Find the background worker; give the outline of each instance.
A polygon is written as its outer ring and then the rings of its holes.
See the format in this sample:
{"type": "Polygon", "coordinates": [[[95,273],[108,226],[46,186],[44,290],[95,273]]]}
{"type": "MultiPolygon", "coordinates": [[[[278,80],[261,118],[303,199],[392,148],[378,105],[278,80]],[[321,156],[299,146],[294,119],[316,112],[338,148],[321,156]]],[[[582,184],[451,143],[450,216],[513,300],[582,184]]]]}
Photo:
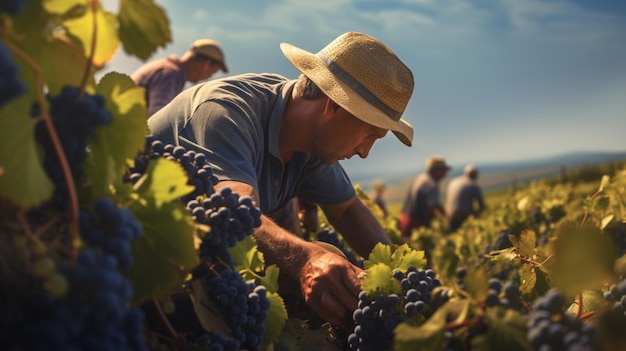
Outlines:
{"type": "Polygon", "coordinates": [[[431,156],[426,163],[426,170],[415,177],[407,191],[405,199],[398,218],[399,222],[399,228],[404,239],[409,239],[413,230],[423,226],[430,227],[431,221],[437,214],[446,215],[440,200],[439,183],[451,168],[446,163],[444,158],[440,156],[431,156]]]}
{"type": "Polygon", "coordinates": [[[228,72],[225,62],[223,53],[219,43],[211,39],[199,39],[193,43],[186,53],[180,58],[173,54],[168,57],[149,62],[139,67],[131,76],[135,83],[145,89],[145,95],[148,108],[148,116],[152,116],[157,111],[167,104],[183,90],[186,82],[196,83],[209,78],[218,71],[228,72]]]}
{"type": "Polygon", "coordinates": [[[470,164],[465,167],[463,174],[450,180],[447,187],[445,206],[446,214],[448,218],[451,231],[456,231],[467,218],[472,215],[477,216],[484,210],[485,206],[481,187],[477,184],[478,171],[474,165],[470,164]]]}

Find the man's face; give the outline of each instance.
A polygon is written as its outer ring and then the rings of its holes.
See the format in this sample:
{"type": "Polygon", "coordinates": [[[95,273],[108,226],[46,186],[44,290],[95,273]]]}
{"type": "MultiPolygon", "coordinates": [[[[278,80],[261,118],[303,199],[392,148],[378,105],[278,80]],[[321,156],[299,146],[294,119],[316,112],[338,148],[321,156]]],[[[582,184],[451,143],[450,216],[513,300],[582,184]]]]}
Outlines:
{"type": "Polygon", "coordinates": [[[316,129],[314,139],[314,154],[323,162],[327,164],[332,164],[344,159],[350,159],[352,156],[357,155],[362,158],[366,158],[375,141],[383,137],[387,134],[387,130],[370,125],[353,116],[347,111],[328,99],[324,114],[324,120],[320,123],[316,129]]]}

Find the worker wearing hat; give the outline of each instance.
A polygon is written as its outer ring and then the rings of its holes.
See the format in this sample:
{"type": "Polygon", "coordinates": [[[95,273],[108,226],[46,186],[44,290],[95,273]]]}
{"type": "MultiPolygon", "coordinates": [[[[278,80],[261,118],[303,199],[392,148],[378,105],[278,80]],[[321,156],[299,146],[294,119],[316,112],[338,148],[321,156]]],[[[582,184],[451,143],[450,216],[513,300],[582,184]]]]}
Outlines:
{"type": "Polygon", "coordinates": [[[333,252],[293,234],[277,224],[273,216],[298,196],[318,204],[331,225],[339,232],[354,251],[365,259],[377,243],[392,244],[377,220],[357,195],[346,173],[338,161],[356,156],[366,158],[374,143],[391,131],[405,145],[411,145],[413,134],[412,126],[401,118],[412,94],[414,85],[412,72],[390,49],[377,39],[363,33],[349,32],[339,36],[316,54],[286,43],[280,45],[283,54],[302,74],[296,79],[288,79],[278,74],[254,73],[231,76],[203,83],[184,91],[147,121],[155,137],[167,143],[178,144],[205,154],[219,181],[215,188],[229,187],[241,196],[251,196],[263,213],[261,226],[255,229],[253,236],[268,265],[275,264],[280,268],[281,279],[289,283],[280,286],[296,288],[299,296],[315,314],[334,325],[346,327],[352,325],[351,314],[357,306],[362,269],[333,252]]]}
{"type": "Polygon", "coordinates": [[[440,201],[439,183],[451,168],[442,156],[435,155],[428,158],[426,162],[426,170],[415,177],[412,182],[408,190],[402,207],[399,216],[399,228],[404,238],[409,240],[413,230],[423,226],[429,227],[433,218],[439,213],[445,216],[445,212],[440,201]]]}
{"type": "Polygon", "coordinates": [[[200,39],[193,42],[185,54],[181,57],[173,55],[147,63],[138,68],[131,76],[137,85],[144,88],[149,117],[168,103],[183,90],[186,82],[196,83],[209,78],[219,71],[228,72],[223,52],[219,43],[212,39],[200,39]]]}

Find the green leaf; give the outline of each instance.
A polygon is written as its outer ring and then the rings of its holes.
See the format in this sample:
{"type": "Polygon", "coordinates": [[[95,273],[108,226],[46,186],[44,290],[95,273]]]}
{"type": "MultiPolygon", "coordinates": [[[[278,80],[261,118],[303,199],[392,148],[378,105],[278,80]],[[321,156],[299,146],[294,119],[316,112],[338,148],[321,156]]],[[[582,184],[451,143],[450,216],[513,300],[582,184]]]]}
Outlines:
{"type": "Polygon", "coordinates": [[[0,110],[0,197],[8,199],[22,208],[27,209],[38,205],[50,198],[53,190],[53,185],[44,170],[37,150],[38,146],[34,137],[34,126],[36,121],[28,115],[32,102],[28,95],[24,95],[4,105],[0,110]]]}
{"type": "Polygon", "coordinates": [[[267,297],[270,301],[270,306],[268,312],[268,316],[265,322],[265,332],[263,338],[263,345],[269,345],[277,341],[285,324],[288,317],[287,311],[282,298],[279,294],[267,291],[267,297]]]}
{"type": "Polygon", "coordinates": [[[391,257],[393,261],[392,269],[399,269],[405,272],[410,267],[420,269],[426,266],[425,252],[423,250],[417,251],[410,248],[408,244],[404,244],[398,247],[397,247],[391,257]]]}
{"type": "Polygon", "coordinates": [[[168,19],[165,11],[151,0],[120,0],[120,8],[118,16],[119,24],[119,37],[123,44],[124,49],[127,54],[136,56],[143,60],[147,59],[160,47],[165,47],[165,45],[171,42],[171,36],[168,19]]]}
{"type": "Polygon", "coordinates": [[[470,304],[470,300],[464,299],[462,300],[451,300],[441,307],[423,324],[419,326],[412,325],[410,321],[400,323],[394,330],[394,351],[411,351],[415,350],[426,351],[441,351],[444,340],[445,327],[447,323],[459,323],[465,320],[468,315],[470,304]]]}
{"type": "Polygon", "coordinates": [[[536,235],[534,231],[530,230],[523,230],[520,234],[518,245],[518,253],[523,257],[531,258],[534,256],[536,241],[536,235]]]}
{"type": "Polygon", "coordinates": [[[475,300],[480,301],[485,301],[487,297],[488,293],[489,285],[489,277],[485,271],[485,270],[480,267],[471,267],[467,269],[466,277],[463,280],[464,290],[468,292],[475,300]]]}
{"type": "Polygon", "coordinates": [[[92,183],[93,196],[97,197],[108,193],[110,184],[118,184],[122,179],[123,175],[127,170],[127,160],[134,159],[138,152],[145,148],[145,136],[147,132],[147,110],[145,104],[144,90],[137,87],[129,76],[113,72],[104,76],[98,84],[96,92],[106,98],[106,108],[113,114],[113,121],[110,125],[99,128],[96,134],[91,140],[90,145],[91,152],[84,166],[85,172],[92,183]]]}
{"type": "Polygon", "coordinates": [[[380,294],[387,295],[393,293],[401,293],[402,289],[399,281],[392,276],[392,271],[391,267],[383,263],[379,263],[367,269],[367,275],[363,278],[362,285],[362,289],[366,292],[369,297],[375,296],[380,294]]]}
{"type": "Polygon", "coordinates": [[[157,208],[181,197],[193,191],[194,187],[187,184],[187,176],[183,168],[178,162],[162,158],[157,158],[149,163],[146,173],[138,180],[135,186],[139,195],[145,198],[154,199],[157,208]]]}
{"type": "Polygon", "coordinates": [[[367,271],[370,267],[382,262],[392,268],[393,265],[391,257],[391,246],[380,243],[377,243],[368,257],[368,258],[364,263],[364,267],[367,271]]]}
{"type": "Polygon", "coordinates": [[[600,285],[612,276],[614,262],[617,258],[611,240],[597,227],[586,226],[581,228],[573,224],[568,224],[558,227],[555,234],[553,266],[551,271],[555,285],[561,288],[566,294],[574,295],[584,290],[591,289],[600,285]]]}
{"type": "Polygon", "coordinates": [[[517,255],[516,250],[516,248],[512,247],[508,248],[506,248],[501,250],[497,250],[491,251],[488,255],[488,256],[491,261],[498,262],[510,262],[516,259],[517,255]]]}
{"type": "Polygon", "coordinates": [[[65,13],[77,6],[84,6],[88,4],[88,0],[42,0],[42,5],[45,10],[51,13],[59,14],[60,15],[65,13]]]}
{"type": "MultiPolygon", "coordinates": [[[[227,249],[228,252],[231,256],[236,264],[235,268],[239,271],[245,270],[249,270],[253,272],[262,272],[264,267],[264,259],[262,253],[257,249],[257,245],[252,236],[248,236],[236,243],[236,245],[227,249]]],[[[206,234],[211,236],[211,233],[206,234]]],[[[245,278],[246,280],[251,278],[245,278]]]]}
{"type": "Polygon", "coordinates": [[[79,39],[82,44],[84,55],[86,57],[90,57],[94,40],[95,42],[95,50],[92,62],[96,67],[101,67],[107,62],[111,60],[119,46],[119,40],[117,34],[117,19],[115,14],[104,11],[99,4],[95,15],[96,21],[96,35],[94,39],[94,16],[90,5],[82,16],[65,21],[63,25],[69,33],[71,35],[79,39]]]}
{"type": "MultiPolygon", "coordinates": [[[[87,60],[81,47],[64,36],[56,34],[50,37],[32,36],[27,37],[25,41],[25,48],[26,52],[36,63],[40,68],[44,83],[46,86],[49,94],[54,95],[58,94],[64,86],[68,85],[77,87],[81,86],[87,65],[87,60]]],[[[95,85],[93,74],[89,74],[86,83],[85,90],[93,93],[95,85]]]]}
{"type": "MultiPolygon", "coordinates": [[[[601,311],[605,311],[612,306],[604,297],[602,293],[596,290],[587,290],[582,292],[583,302],[582,306],[581,315],[589,312],[594,312],[597,314],[601,311]]],[[[567,312],[574,316],[578,313],[579,300],[579,296],[576,296],[573,303],[568,307],[567,312]]]]}
{"type": "Polygon", "coordinates": [[[150,298],[160,297],[165,295],[181,286],[190,270],[198,265],[199,259],[194,246],[195,231],[191,216],[182,203],[178,201],[157,203],[154,197],[150,198],[142,198],[133,202],[129,206],[138,221],[142,224],[144,231],[143,236],[134,242],[132,252],[135,263],[130,271],[126,274],[131,281],[135,292],[133,303],[139,303],[150,298]]]}
{"type": "Polygon", "coordinates": [[[484,320],[487,325],[487,329],[486,333],[478,335],[471,339],[471,349],[477,351],[503,350],[512,351],[533,351],[534,349],[527,340],[526,335],[527,332],[526,321],[519,313],[511,309],[507,309],[500,307],[487,308],[484,320]]]}
{"type": "Polygon", "coordinates": [[[268,292],[278,292],[279,287],[278,283],[278,279],[280,271],[277,265],[272,265],[265,267],[265,272],[264,276],[260,277],[259,284],[265,286],[268,292]]]}

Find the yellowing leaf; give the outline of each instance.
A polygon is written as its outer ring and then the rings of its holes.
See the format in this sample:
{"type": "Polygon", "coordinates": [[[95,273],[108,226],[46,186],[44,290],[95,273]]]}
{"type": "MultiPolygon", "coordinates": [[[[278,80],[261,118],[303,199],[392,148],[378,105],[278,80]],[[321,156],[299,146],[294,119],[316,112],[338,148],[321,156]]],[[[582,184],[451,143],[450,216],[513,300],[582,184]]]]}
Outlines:
{"type": "Polygon", "coordinates": [[[63,24],[69,33],[81,41],[84,52],[84,56],[88,58],[92,52],[95,40],[95,49],[92,64],[97,67],[102,67],[106,62],[110,61],[119,46],[119,40],[117,34],[117,19],[115,15],[105,11],[98,5],[95,15],[96,22],[95,35],[94,37],[94,14],[90,5],[88,6],[84,15],[78,18],[67,20],[63,24]]]}
{"type": "Polygon", "coordinates": [[[391,247],[382,243],[378,243],[373,249],[368,258],[364,263],[364,267],[366,270],[370,267],[379,263],[384,263],[391,267],[392,266],[391,253],[391,247]]]}
{"type": "Polygon", "coordinates": [[[287,311],[282,298],[279,294],[268,291],[266,296],[270,301],[270,306],[268,312],[268,316],[265,322],[265,332],[263,338],[263,345],[268,345],[275,342],[279,338],[288,317],[287,311]]]}
{"type": "Polygon", "coordinates": [[[89,0],[42,0],[42,5],[45,10],[51,13],[64,14],[76,6],[87,5],[89,0]]]}
{"type": "Polygon", "coordinates": [[[193,191],[194,187],[187,184],[188,178],[183,168],[178,162],[169,160],[164,158],[157,158],[149,163],[146,173],[135,185],[138,186],[137,193],[143,197],[154,199],[157,207],[181,197],[193,191]]]}
{"type": "Polygon", "coordinates": [[[379,294],[383,294],[385,295],[393,293],[401,293],[402,289],[400,284],[397,279],[393,278],[391,267],[383,263],[379,263],[367,269],[367,274],[363,280],[362,285],[362,290],[366,292],[368,296],[375,296],[379,294]]]}

